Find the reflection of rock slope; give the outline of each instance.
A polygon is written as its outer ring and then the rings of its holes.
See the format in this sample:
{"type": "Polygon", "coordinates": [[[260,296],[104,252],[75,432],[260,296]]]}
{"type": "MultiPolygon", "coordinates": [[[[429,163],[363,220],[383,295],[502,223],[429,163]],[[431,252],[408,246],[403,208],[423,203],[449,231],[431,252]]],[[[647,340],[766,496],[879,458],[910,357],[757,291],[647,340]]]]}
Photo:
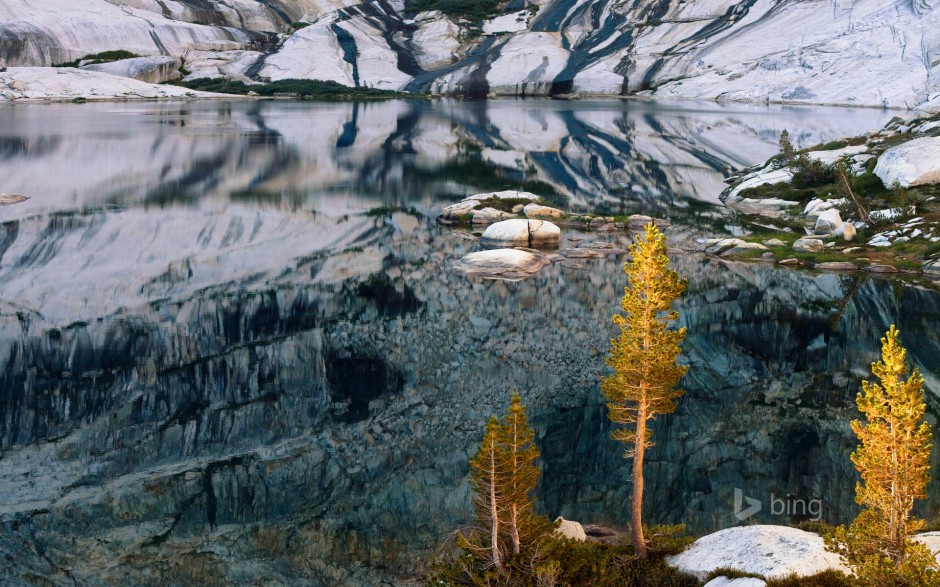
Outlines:
{"type": "MultiPolygon", "coordinates": [[[[504,101],[473,103],[438,101],[322,104],[296,103],[236,103],[83,105],[24,106],[0,110],[0,167],[4,191],[38,196],[14,209],[20,216],[75,205],[93,208],[141,201],[153,206],[230,197],[260,201],[302,201],[310,190],[340,190],[384,197],[401,204],[427,197],[448,197],[519,186],[549,196],[553,191],[573,208],[654,213],[693,222],[695,215],[683,211],[698,202],[715,203],[728,169],[757,163],[775,152],[781,129],[813,129],[790,134],[801,146],[851,135],[882,122],[885,112],[714,106],[691,111],[659,104],[632,103],[615,105],[590,102],[504,101]]],[[[328,199],[314,204],[317,209],[331,205],[328,199]]]]}
{"type": "MultiPolygon", "coordinates": [[[[768,0],[710,0],[619,3],[608,0],[549,0],[483,24],[484,35],[467,23],[460,25],[437,13],[422,13],[413,20],[402,15],[403,3],[380,0],[281,0],[274,2],[199,0],[16,0],[0,8],[0,66],[52,65],[106,50],[127,50],[143,55],[167,55],[193,63],[192,76],[329,79],[348,85],[444,92],[479,97],[492,93],[504,95],[555,95],[575,92],[611,95],[655,91],[658,95],[739,101],[779,101],[900,107],[937,106],[940,92],[940,9],[932,2],[857,0],[834,2],[772,2],[768,0]],[[301,20],[310,25],[295,31],[290,25],[301,20]]],[[[527,3],[510,3],[516,11],[527,3]]]]}
{"type": "MultiPolygon", "coordinates": [[[[447,267],[475,245],[425,219],[398,212],[382,219],[348,215],[340,203],[328,214],[271,206],[262,216],[257,239],[217,235],[242,208],[176,205],[149,211],[150,224],[132,224],[138,209],[54,218],[40,215],[8,223],[0,317],[0,414],[0,490],[5,496],[0,518],[0,575],[24,580],[29,573],[57,583],[238,584],[262,578],[300,585],[374,585],[382,578],[395,584],[420,567],[428,548],[468,515],[467,460],[490,413],[501,410],[517,388],[530,408],[545,460],[539,500],[547,514],[623,523],[627,470],[611,440],[597,389],[621,283],[619,260],[590,262],[584,272],[554,266],[523,283],[470,282],[447,267]],[[187,239],[187,233],[213,235],[182,264],[180,250],[140,245],[158,236],[187,239]],[[113,279],[103,271],[116,255],[118,275],[124,264],[121,247],[153,257],[135,274],[113,279]],[[93,286],[100,286],[101,300],[83,301],[93,286]],[[179,227],[173,235],[158,232],[163,225],[179,227]]],[[[935,325],[940,299],[935,292],[832,275],[815,276],[682,254],[675,262],[692,284],[679,309],[690,332],[684,355],[692,365],[679,411],[658,421],[648,472],[649,510],[658,520],[687,522],[698,532],[730,524],[732,487],[759,498],[785,492],[823,498],[827,520],[842,519],[852,506],[850,407],[858,382],[877,352],[877,335],[895,320],[925,370],[940,356],[935,325]]]]}

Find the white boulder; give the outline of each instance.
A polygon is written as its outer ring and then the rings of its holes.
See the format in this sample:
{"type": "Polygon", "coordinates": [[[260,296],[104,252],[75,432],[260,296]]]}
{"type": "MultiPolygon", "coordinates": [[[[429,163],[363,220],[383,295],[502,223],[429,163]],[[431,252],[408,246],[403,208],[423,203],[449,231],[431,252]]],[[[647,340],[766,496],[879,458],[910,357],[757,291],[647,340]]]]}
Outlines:
{"type": "Polygon", "coordinates": [[[687,549],[678,555],[667,557],[667,563],[683,572],[693,574],[701,579],[717,568],[728,567],[770,578],[778,578],[793,574],[808,576],[831,569],[847,571],[837,554],[827,551],[823,540],[819,535],[790,527],[767,525],[753,525],[730,528],[699,538],[687,549]]]}
{"type": "Polygon", "coordinates": [[[873,173],[878,176],[886,186],[891,186],[897,183],[904,187],[927,184],[940,183],[940,137],[925,137],[909,141],[886,150],[879,158],[873,173]]]}
{"type": "Polygon", "coordinates": [[[814,232],[817,234],[830,234],[838,231],[844,224],[838,210],[834,209],[828,209],[819,214],[815,223],[814,232]]]}
{"type": "Polygon", "coordinates": [[[555,520],[558,525],[555,531],[555,533],[567,538],[582,542],[586,541],[587,537],[582,525],[578,522],[569,520],[560,517],[555,520]]]}
{"type": "Polygon", "coordinates": [[[512,215],[510,214],[491,207],[485,207],[487,208],[477,209],[472,211],[471,223],[477,225],[491,224],[505,219],[512,215]]]}
{"type": "Polygon", "coordinates": [[[497,222],[489,226],[482,235],[482,243],[487,246],[508,246],[527,247],[538,245],[557,243],[560,237],[560,229],[552,223],[547,221],[527,219],[514,219],[497,222]]]}

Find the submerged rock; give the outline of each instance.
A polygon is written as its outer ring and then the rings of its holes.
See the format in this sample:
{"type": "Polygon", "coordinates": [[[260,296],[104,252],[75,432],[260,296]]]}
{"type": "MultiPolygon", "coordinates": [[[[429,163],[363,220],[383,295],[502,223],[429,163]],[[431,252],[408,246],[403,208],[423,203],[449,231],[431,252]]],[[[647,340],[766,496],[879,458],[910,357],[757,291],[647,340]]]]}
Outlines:
{"type": "Polygon", "coordinates": [[[454,265],[454,268],[467,274],[491,278],[520,279],[536,273],[551,262],[548,257],[537,252],[514,249],[503,248],[473,253],[466,255],[454,265]]]}
{"type": "Polygon", "coordinates": [[[823,540],[819,535],[790,527],[767,525],[755,525],[729,528],[700,538],[682,553],[667,558],[667,562],[681,571],[692,574],[702,579],[717,568],[727,567],[771,578],[777,578],[789,575],[808,576],[830,569],[848,571],[837,554],[827,551],[823,540]]]}
{"type": "Polygon", "coordinates": [[[846,272],[850,272],[858,270],[858,266],[856,264],[849,262],[825,262],[815,265],[815,269],[823,271],[846,272]]]}
{"type": "Polygon", "coordinates": [[[909,141],[886,150],[880,157],[874,169],[874,174],[878,176],[886,186],[892,186],[896,182],[903,187],[907,187],[927,184],[940,183],[940,137],[925,137],[909,141]]]}

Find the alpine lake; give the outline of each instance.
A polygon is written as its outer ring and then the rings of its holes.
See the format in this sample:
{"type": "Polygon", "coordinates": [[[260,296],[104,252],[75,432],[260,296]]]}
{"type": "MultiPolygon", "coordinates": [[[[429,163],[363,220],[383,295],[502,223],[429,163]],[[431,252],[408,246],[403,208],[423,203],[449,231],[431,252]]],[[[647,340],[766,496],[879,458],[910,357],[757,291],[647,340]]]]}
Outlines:
{"type": "MultiPolygon", "coordinates": [[[[599,389],[625,279],[620,255],[557,262],[523,281],[469,279],[451,266],[481,245],[472,233],[437,224],[439,210],[469,194],[510,189],[528,190],[567,210],[613,215],[638,213],[667,219],[672,265],[689,283],[676,308],[688,334],[680,361],[689,365],[677,411],[656,420],[646,467],[646,518],[653,523],[684,523],[696,535],[735,525],[735,490],[764,504],[746,523],[794,524],[813,516],[838,524],[855,516],[854,401],[890,324],[897,324],[911,361],[925,376],[931,425],[940,402],[940,287],[923,280],[812,272],[706,256],[696,239],[741,230],[736,217],[717,200],[730,171],[761,162],[777,152],[782,129],[800,148],[881,127],[894,113],[879,110],[600,100],[433,100],[327,103],[277,100],[32,104],[0,106],[0,190],[31,198],[0,210],[0,574],[8,584],[166,585],[408,585],[448,534],[471,520],[468,466],[489,415],[503,413],[514,390],[522,394],[542,455],[536,509],[548,516],[623,528],[629,515],[629,463],[614,440],[599,389]]],[[[632,235],[562,229],[562,248],[596,240],[626,249],[632,235]]],[[[935,483],[916,513],[935,518],[940,494],[935,483]]]]}

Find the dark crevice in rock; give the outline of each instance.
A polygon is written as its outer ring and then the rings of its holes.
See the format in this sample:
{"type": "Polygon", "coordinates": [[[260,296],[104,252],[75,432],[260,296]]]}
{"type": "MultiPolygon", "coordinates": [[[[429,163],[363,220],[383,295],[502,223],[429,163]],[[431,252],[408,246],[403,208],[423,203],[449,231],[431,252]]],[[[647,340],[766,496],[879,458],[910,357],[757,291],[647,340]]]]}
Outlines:
{"type": "Polygon", "coordinates": [[[380,357],[366,354],[353,354],[357,351],[342,351],[330,349],[325,358],[326,376],[331,392],[332,400],[340,402],[349,402],[345,416],[347,421],[356,422],[365,419],[369,413],[369,402],[387,394],[396,395],[401,391],[404,383],[402,375],[380,357]]]}
{"type": "Polygon", "coordinates": [[[343,54],[343,60],[352,66],[352,72],[354,87],[360,87],[360,82],[357,59],[358,59],[358,52],[355,40],[351,34],[334,22],[330,25],[330,29],[334,32],[343,54]]]}

